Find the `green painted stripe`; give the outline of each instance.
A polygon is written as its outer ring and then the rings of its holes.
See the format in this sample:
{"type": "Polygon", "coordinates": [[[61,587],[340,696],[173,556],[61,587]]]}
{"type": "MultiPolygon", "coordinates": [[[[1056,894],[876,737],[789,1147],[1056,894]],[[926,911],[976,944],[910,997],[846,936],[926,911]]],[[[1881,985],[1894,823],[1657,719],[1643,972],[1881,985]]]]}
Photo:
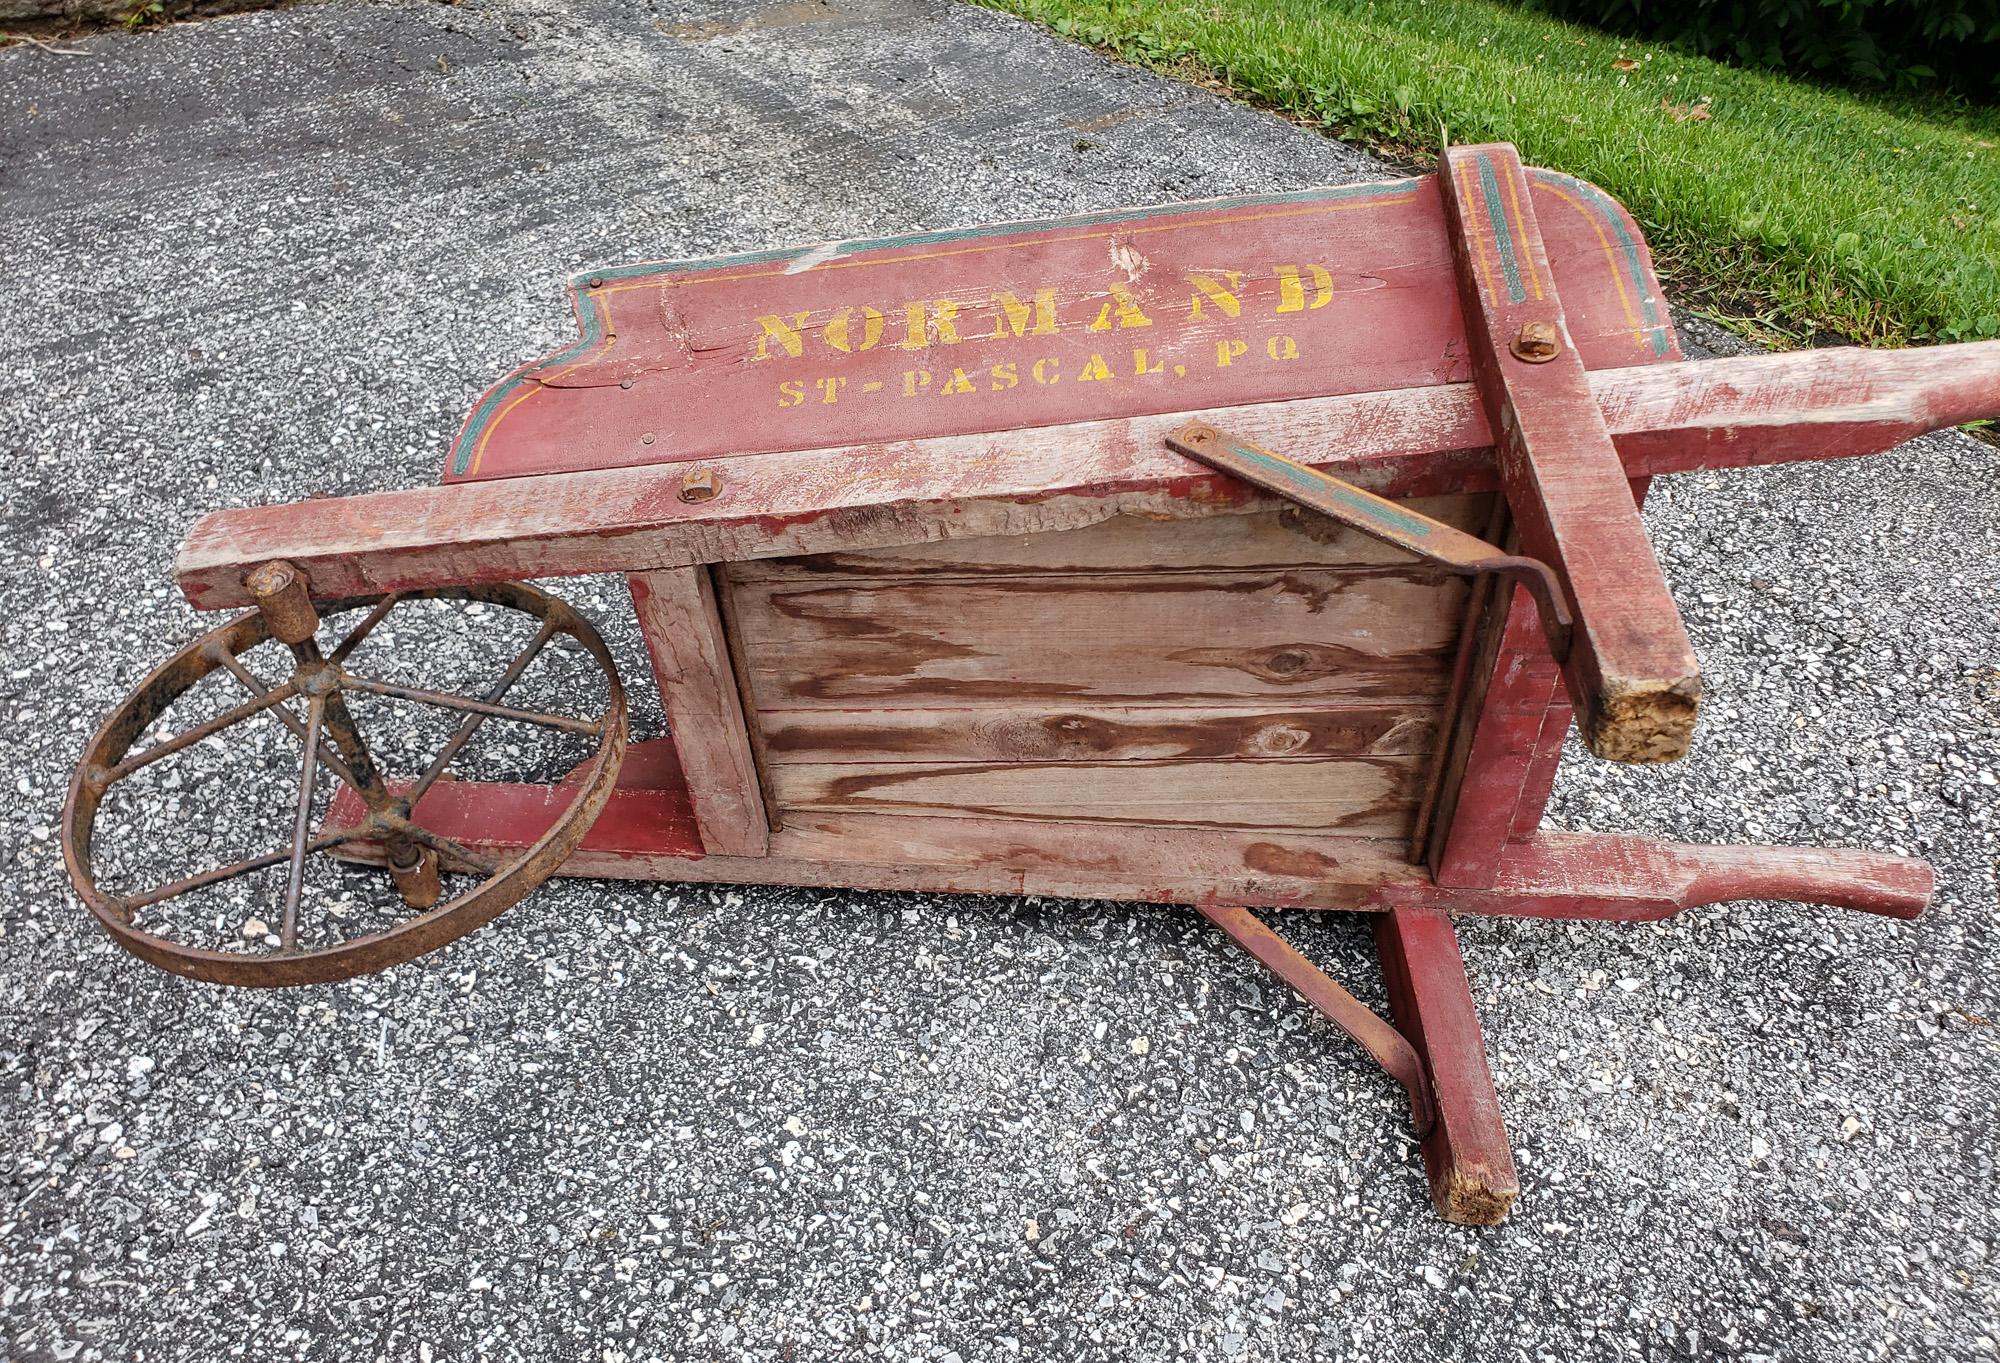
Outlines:
{"type": "Polygon", "coordinates": [[[1290,462],[1254,448],[1233,444],[1229,447],[1239,456],[1269,471],[1288,486],[1334,501],[1354,512],[1359,517],[1379,527],[1416,538],[1430,538],[1435,527],[1423,519],[1396,508],[1385,506],[1336,482],[1324,481],[1290,462]]]}
{"type": "MultiPolygon", "coordinates": [[[[1418,179],[1332,187],[1092,213],[1050,219],[981,225],[888,237],[835,242],[827,260],[875,250],[966,241],[1070,227],[1094,226],[1188,213],[1225,211],[1236,208],[1337,201],[1348,198],[1413,194],[1421,183],[1418,179]]],[[[538,372],[572,363],[602,340],[602,319],[594,303],[585,318],[582,338],[562,350],[517,369],[481,399],[455,439],[450,454],[450,474],[461,477],[468,471],[474,450],[496,412],[538,372]]],[[[574,300],[583,298],[592,289],[592,281],[613,282],[741,265],[755,265],[797,260],[822,247],[795,247],[767,251],[600,268],[573,275],[567,284],[574,300]]]]}
{"type": "Polygon", "coordinates": [[[1645,270],[1638,243],[1626,225],[1620,206],[1605,192],[1590,182],[1559,172],[1537,169],[1533,173],[1537,178],[1561,184],[1578,192],[1586,203],[1597,210],[1602,220],[1611,227],[1618,241],[1647,325],[1650,329],[1650,342],[1655,355],[1664,356],[1670,352],[1670,343],[1645,270]]]}
{"type": "Polygon", "coordinates": [[[1478,159],[1480,180],[1487,213],[1497,241],[1501,265],[1510,301],[1518,305],[1526,301],[1527,293],[1523,280],[1518,246],[1515,242],[1499,200],[1500,191],[1495,171],[1488,157],[1481,155],[1478,159]]]}

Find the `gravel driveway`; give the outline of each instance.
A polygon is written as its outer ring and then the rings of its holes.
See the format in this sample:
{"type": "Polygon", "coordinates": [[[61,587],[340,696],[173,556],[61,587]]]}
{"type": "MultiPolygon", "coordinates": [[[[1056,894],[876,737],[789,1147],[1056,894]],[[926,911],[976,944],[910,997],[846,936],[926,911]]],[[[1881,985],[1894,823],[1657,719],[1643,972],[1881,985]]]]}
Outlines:
{"type": "MultiPolygon", "coordinates": [[[[1993,1359],[2000,1330],[1995,894],[2000,718],[2000,484],[1992,449],[1946,434],[1870,462],[1661,480],[1648,516],[1713,690],[1695,758],[1661,771],[1566,765],[1553,821],[1702,841],[1824,842],[1924,854],[1940,867],[1937,908],[1913,926],[1772,904],[1711,907],[1647,928],[1473,921],[1462,930],[1525,1190],[1508,1226],[1471,1232],[1435,1220],[1396,1092],[1351,1047],[1187,913],[1144,906],[563,882],[430,961],[357,982],[277,994],[224,993],[142,968],[90,926],[67,888],[51,829],[72,760],[101,713],[197,622],[170,588],[171,553],[190,521],[211,508],[430,482],[459,415],[494,376],[570,334],[560,281],[577,267],[1376,177],[1365,156],[1187,87],[1117,67],[994,14],[930,0],[779,4],[330,3],[0,54],[0,769],[9,790],[0,892],[0,1352],[13,1359],[1048,1359],[1993,1359]]],[[[1287,923],[1300,946],[1381,1006],[1365,925],[1337,915],[1287,923]]],[[[636,685],[647,675],[611,584],[563,588],[607,625],[636,685]]]]}

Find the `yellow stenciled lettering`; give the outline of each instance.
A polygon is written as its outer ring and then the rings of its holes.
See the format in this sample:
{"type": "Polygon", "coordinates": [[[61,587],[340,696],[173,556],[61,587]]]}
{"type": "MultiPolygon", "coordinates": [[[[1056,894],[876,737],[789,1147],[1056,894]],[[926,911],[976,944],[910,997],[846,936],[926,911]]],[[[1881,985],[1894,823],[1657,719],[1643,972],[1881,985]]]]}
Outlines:
{"type": "Polygon", "coordinates": [[[1049,335],[1057,332],[1056,291],[1052,288],[1036,289],[1031,303],[1024,303],[1012,291],[1000,290],[995,295],[994,302],[999,312],[993,332],[987,339],[1001,339],[1010,332],[1013,337],[1020,338],[1030,335],[1049,335]]]}
{"type": "Polygon", "coordinates": [[[1077,377],[1077,382],[1110,380],[1113,375],[1100,354],[1093,353],[1077,377]]]}
{"type": "Polygon", "coordinates": [[[1188,279],[1194,290],[1190,297],[1190,318],[1199,320],[1203,315],[1204,300],[1212,303],[1225,315],[1233,319],[1241,314],[1241,302],[1235,291],[1241,287],[1241,271],[1224,271],[1220,276],[1228,281],[1227,288],[1214,277],[1206,274],[1189,274],[1188,279]]]}
{"type": "Polygon", "coordinates": [[[1235,339],[1227,339],[1216,342],[1216,367],[1228,367],[1238,358],[1247,353],[1247,342],[1235,339]]]}
{"type": "Polygon", "coordinates": [[[1299,348],[1294,338],[1288,335],[1278,334],[1267,339],[1267,354],[1274,360],[1283,361],[1296,360],[1299,356],[1299,348]]]}
{"type": "Polygon", "coordinates": [[[1110,330],[1115,316],[1116,325],[1121,329],[1152,326],[1152,321],[1140,307],[1130,288],[1125,283],[1113,281],[1108,288],[1109,296],[1100,309],[1098,316],[1087,328],[1094,333],[1110,330]]]}
{"type": "Polygon", "coordinates": [[[1018,369],[1015,361],[997,362],[993,367],[990,387],[990,391],[997,392],[1006,391],[1019,383],[1018,369]]]}
{"type": "Polygon", "coordinates": [[[1037,385],[1050,386],[1060,382],[1059,360],[1053,357],[1037,359],[1031,369],[1031,374],[1037,385]]]}
{"type": "Polygon", "coordinates": [[[925,370],[906,370],[903,375],[903,392],[905,397],[913,397],[930,387],[932,380],[930,373],[925,370]]]}
{"type": "Polygon", "coordinates": [[[822,403],[826,405],[833,405],[838,399],[838,390],[848,383],[847,377],[832,376],[819,379],[815,382],[822,394],[822,403]]]}
{"type": "Polygon", "coordinates": [[[1285,264],[1274,267],[1280,288],[1280,301],[1275,311],[1280,314],[1319,309],[1327,305],[1333,296],[1332,276],[1324,267],[1317,265],[1306,266],[1312,277],[1314,296],[1309,305],[1306,301],[1304,284],[1299,266],[1285,264]]]}
{"type": "Polygon", "coordinates": [[[940,391],[945,395],[976,392],[975,386],[967,375],[964,369],[955,367],[950,378],[940,391]]]}
{"type": "Polygon", "coordinates": [[[919,300],[911,301],[905,305],[905,339],[897,344],[903,349],[921,349],[930,347],[930,334],[934,331],[940,344],[956,344],[960,340],[955,319],[958,313],[958,304],[952,299],[919,300]]]}
{"type": "Polygon", "coordinates": [[[877,309],[864,305],[858,309],[861,320],[859,338],[853,335],[853,321],[857,308],[843,307],[833,314],[824,329],[824,338],[829,345],[845,354],[872,349],[880,339],[884,328],[884,315],[877,309]]]}
{"type": "Polygon", "coordinates": [[[1152,360],[1149,365],[1148,349],[1139,346],[1132,351],[1135,376],[1142,377],[1162,372],[1164,361],[1152,360]]]}
{"type": "Polygon", "coordinates": [[[800,381],[794,380],[780,382],[778,404],[781,409],[790,408],[800,405],[804,399],[803,387],[800,381]]]}
{"type": "Polygon", "coordinates": [[[803,310],[792,314],[790,323],[779,315],[762,315],[755,319],[761,331],[757,337],[753,362],[771,358],[770,343],[775,339],[786,355],[796,357],[801,356],[803,343],[802,332],[809,314],[803,310]]]}

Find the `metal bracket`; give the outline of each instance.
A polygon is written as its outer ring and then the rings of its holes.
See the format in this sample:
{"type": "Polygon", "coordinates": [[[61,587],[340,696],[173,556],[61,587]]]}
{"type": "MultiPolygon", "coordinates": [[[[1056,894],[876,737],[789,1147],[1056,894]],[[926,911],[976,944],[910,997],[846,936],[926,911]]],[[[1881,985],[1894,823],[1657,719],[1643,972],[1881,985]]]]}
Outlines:
{"type": "Polygon", "coordinates": [[[1165,437],[1167,447],[1460,575],[1496,574],[1512,578],[1533,596],[1554,658],[1559,665],[1568,658],[1574,625],[1554,571],[1541,560],[1508,553],[1486,541],[1340,479],[1197,421],[1165,437]]]}

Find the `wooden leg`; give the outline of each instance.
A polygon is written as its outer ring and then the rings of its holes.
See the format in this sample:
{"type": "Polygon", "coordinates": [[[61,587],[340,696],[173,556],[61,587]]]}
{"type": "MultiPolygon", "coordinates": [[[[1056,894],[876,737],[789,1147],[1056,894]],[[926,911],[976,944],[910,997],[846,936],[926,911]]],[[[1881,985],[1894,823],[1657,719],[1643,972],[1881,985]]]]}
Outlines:
{"type": "Polygon", "coordinates": [[[1398,1028],[1423,1058],[1431,1083],[1437,1121],[1422,1147],[1435,1206],[1445,1219],[1460,1224],[1491,1225],[1505,1220],[1520,1190],[1463,961],[1449,916],[1435,909],[1397,908],[1375,916],[1375,934],[1385,980],[1398,1028]]]}

